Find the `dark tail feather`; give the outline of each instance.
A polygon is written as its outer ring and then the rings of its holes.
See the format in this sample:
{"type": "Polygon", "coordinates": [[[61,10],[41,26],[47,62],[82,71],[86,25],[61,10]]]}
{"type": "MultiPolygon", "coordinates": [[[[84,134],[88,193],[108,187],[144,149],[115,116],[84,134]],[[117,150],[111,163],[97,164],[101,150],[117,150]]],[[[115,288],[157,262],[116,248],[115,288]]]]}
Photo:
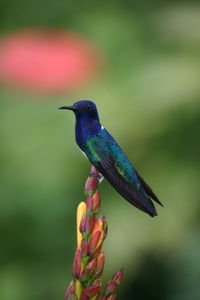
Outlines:
{"type": "Polygon", "coordinates": [[[118,171],[115,165],[115,161],[113,160],[112,156],[109,155],[95,165],[96,168],[121,195],[133,205],[153,217],[157,215],[156,209],[155,208],[150,198],[145,195],[139,191],[137,189],[133,183],[132,182],[128,182],[118,171]]]}
{"type": "Polygon", "coordinates": [[[147,194],[155,201],[163,207],[163,204],[159,201],[157,197],[154,193],[150,187],[138,173],[136,170],[136,172],[138,177],[141,182],[142,185],[147,194]]]}
{"type": "Polygon", "coordinates": [[[136,189],[132,183],[128,183],[120,174],[113,169],[106,169],[108,170],[102,169],[99,165],[97,168],[99,171],[110,183],[126,200],[137,208],[148,214],[152,217],[157,216],[157,213],[155,208],[150,198],[148,199],[141,193],[136,189]],[[115,171],[114,176],[113,175],[113,170],[115,171]]]}

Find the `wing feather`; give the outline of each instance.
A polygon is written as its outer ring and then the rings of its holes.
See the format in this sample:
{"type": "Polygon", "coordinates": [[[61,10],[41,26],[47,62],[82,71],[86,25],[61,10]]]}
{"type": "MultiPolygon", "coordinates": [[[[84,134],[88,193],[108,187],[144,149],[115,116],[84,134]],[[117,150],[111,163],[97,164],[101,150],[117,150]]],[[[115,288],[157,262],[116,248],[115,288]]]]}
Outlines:
{"type": "Polygon", "coordinates": [[[115,163],[112,157],[113,156],[108,155],[107,157],[102,160],[97,164],[95,166],[98,170],[109,182],[119,193],[133,205],[139,209],[147,213],[152,216],[152,217],[157,215],[155,208],[150,198],[148,199],[141,193],[137,190],[133,183],[128,182],[118,171],[115,165],[115,163]]]}
{"type": "Polygon", "coordinates": [[[146,183],[142,177],[138,174],[129,161],[119,146],[109,133],[104,129],[96,135],[84,143],[81,148],[87,156],[90,161],[97,169],[108,181],[121,195],[133,205],[139,209],[147,213],[152,217],[157,215],[157,213],[151,198],[157,202],[162,205],[161,203],[151,189],[146,183]]]}
{"type": "Polygon", "coordinates": [[[142,185],[142,186],[148,195],[155,201],[163,207],[163,205],[159,200],[155,194],[150,187],[139,174],[136,170],[136,173],[142,185]]]}

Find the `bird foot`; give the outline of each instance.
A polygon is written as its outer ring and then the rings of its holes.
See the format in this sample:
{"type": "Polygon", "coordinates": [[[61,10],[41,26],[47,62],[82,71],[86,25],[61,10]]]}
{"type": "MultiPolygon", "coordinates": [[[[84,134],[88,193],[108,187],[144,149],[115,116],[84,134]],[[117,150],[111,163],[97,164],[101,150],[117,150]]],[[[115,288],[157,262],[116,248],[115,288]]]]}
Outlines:
{"type": "Polygon", "coordinates": [[[89,175],[90,177],[97,178],[99,181],[100,184],[104,178],[102,175],[102,174],[99,173],[99,174],[92,172],[90,172],[89,175]]]}

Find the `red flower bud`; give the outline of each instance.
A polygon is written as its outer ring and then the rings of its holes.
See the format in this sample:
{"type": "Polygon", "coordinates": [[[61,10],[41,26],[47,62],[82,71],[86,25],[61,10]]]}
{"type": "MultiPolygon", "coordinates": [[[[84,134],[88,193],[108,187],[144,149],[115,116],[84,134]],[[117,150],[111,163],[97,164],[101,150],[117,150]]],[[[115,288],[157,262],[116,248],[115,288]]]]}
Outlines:
{"type": "Polygon", "coordinates": [[[89,298],[90,299],[96,296],[98,296],[98,295],[100,292],[101,283],[101,279],[98,279],[94,281],[91,286],[85,289],[85,292],[89,298]]]}
{"type": "Polygon", "coordinates": [[[88,196],[86,200],[86,204],[87,212],[91,212],[93,209],[93,204],[92,197],[88,196]]]}
{"type": "Polygon", "coordinates": [[[105,259],[104,253],[102,252],[101,251],[97,258],[97,263],[96,272],[96,276],[101,277],[101,276],[103,272],[104,265],[105,259]]]}
{"type": "Polygon", "coordinates": [[[102,242],[106,237],[108,229],[107,223],[104,216],[100,217],[95,223],[93,229],[92,235],[96,234],[95,233],[95,232],[100,231],[102,235],[101,238],[102,242]]]}
{"type": "Polygon", "coordinates": [[[92,233],[91,239],[89,243],[89,252],[90,256],[94,256],[92,255],[94,254],[102,239],[101,236],[102,238],[102,233],[100,231],[96,231],[93,235],[92,233]]]}
{"type": "Polygon", "coordinates": [[[102,246],[104,240],[102,239],[100,239],[100,242],[99,242],[97,247],[93,253],[94,258],[95,257],[99,257],[98,256],[101,250],[102,246]]]}
{"type": "Polygon", "coordinates": [[[78,298],[76,294],[72,293],[68,298],[65,299],[67,300],[78,300],[78,298]]]}
{"type": "Polygon", "coordinates": [[[86,293],[85,290],[87,289],[84,289],[81,294],[81,298],[79,299],[84,300],[89,300],[89,298],[86,293]]]}
{"type": "Polygon", "coordinates": [[[94,235],[96,231],[101,231],[101,227],[99,223],[100,222],[96,220],[95,225],[94,223],[93,231],[92,235],[94,235]]]}
{"type": "Polygon", "coordinates": [[[79,299],[84,300],[89,300],[89,298],[86,293],[86,289],[83,289],[81,294],[81,298],[79,299]]]}
{"type": "MultiPolygon", "coordinates": [[[[116,290],[118,285],[117,282],[113,281],[114,280],[109,280],[108,284],[106,285],[103,293],[103,297],[102,300],[106,300],[108,299],[109,296],[113,295],[116,290]]],[[[115,296],[112,297],[114,297],[113,299],[115,299],[115,296]]],[[[111,299],[113,298],[109,298],[110,299],[111,299]]]]}
{"type": "Polygon", "coordinates": [[[73,269],[72,274],[74,278],[79,279],[81,271],[81,253],[80,249],[77,249],[75,255],[73,265],[73,269]]]}
{"type": "Polygon", "coordinates": [[[86,195],[88,195],[92,196],[97,187],[98,183],[99,183],[99,179],[98,177],[99,173],[96,168],[92,166],[90,171],[91,172],[89,173],[94,175],[94,177],[90,175],[87,180],[85,186],[85,191],[86,195]]]}
{"type": "Polygon", "coordinates": [[[92,212],[96,214],[99,212],[100,206],[100,196],[98,191],[95,191],[95,192],[92,197],[88,196],[87,199],[86,206],[87,204],[87,212],[92,212]]]}
{"type": "Polygon", "coordinates": [[[97,259],[95,258],[93,259],[87,264],[82,273],[81,276],[80,280],[83,281],[81,282],[88,281],[94,274],[96,269],[97,263],[97,259]]]}
{"type": "Polygon", "coordinates": [[[112,280],[116,282],[117,284],[118,285],[119,285],[123,278],[124,272],[124,270],[122,269],[114,273],[112,280]]]}
{"type": "Polygon", "coordinates": [[[86,218],[85,229],[85,233],[90,234],[92,232],[94,225],[96,221],[96,217],[93,215],[91,216],[87,216],[86,218]]]}
{"type": "Polygon", "coordinates": [[[96,219],[94,215],[88,216],[84,214],[81,221],[80,226],[80,232],[83,233],[88,234],[86,235],[91,234],[92,231],[95,223],[96,221],[96,219]]]}
{"type": "Polygon", "coordinates": [[[89,246],[87,241],[83,239],[81,243],[81,257],[83,257],[88,256],[89,246]]]}
{"type": "Polygon", "coordinates": [[[70,296],[74,293],[75,289],[74,282],[72,281],[71,280],[70,284],[69,284],[65,294],[64,299],[66,300],[70,299],[70,296]]]}
{"type": "Polygon", "coordinates": [[[118,285],[117,284],[117,283],[111,280],[112,281],[109,281],[106,287],[106,289],[107,293],[112,294],[116,289],[118,285]]]}

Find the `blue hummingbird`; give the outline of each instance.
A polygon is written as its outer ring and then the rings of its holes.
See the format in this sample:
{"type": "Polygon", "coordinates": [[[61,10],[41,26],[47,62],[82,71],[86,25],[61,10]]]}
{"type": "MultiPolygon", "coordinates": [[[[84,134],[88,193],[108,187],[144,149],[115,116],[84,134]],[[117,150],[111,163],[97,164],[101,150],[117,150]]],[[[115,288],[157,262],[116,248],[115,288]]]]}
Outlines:
{"type": "Polygon", "coordinates": [[[76,141],[81,151],[84,153],[91,163],[124,198],[137,208],[153,217],[157,215],[152,199],[162,206],[162,204],[152,190],[146,183],[142,177],[140,176],[118,144],[105,128],[100,124],[98,113],[96,106],[93,102],[86,100],[76,102],[71,106],[63,106],[58,109],[64,109],[71,110],[74,112],[76,119],[75,133],[76,141]]]}

